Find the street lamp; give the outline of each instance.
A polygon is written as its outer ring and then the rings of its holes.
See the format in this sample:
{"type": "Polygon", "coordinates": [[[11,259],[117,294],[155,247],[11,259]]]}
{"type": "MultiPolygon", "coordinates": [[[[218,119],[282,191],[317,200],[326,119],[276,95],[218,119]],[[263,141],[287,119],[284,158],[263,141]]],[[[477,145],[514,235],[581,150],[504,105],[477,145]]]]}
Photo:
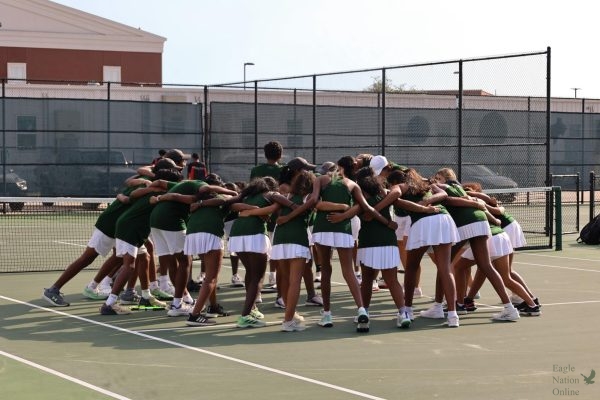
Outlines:
{"type": "Polygon", "coordinates": [[[572,88],[570,89],[574,91],[574,98],[577,98],[577,91],[582,89],[580,88],[572,88]]]}
{"type": "Polygon", "coordinates": [[[245,62],[243,65],[243,74],[244,86],[244,90],[246,90],[246,67],[249,66],[254,66],[255,64],[251,62],[245,62]]]}

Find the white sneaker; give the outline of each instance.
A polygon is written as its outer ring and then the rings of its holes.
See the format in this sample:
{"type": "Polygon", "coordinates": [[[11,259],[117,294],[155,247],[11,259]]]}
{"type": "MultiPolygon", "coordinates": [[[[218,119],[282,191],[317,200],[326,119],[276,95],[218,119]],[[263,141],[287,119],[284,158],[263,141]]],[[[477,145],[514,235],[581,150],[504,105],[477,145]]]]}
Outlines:
{"type": "Polygon", "coordinates": [[[316,295],[311,298],[306,300],[305,305],[306,306],[323,306],[323,300],[321,296],[317,295],[316,295]]]}
{"type": "Polygon", "coordinates": [[[378,284],[376,280],[373,280],[372,285],[372,291],[375,292],[379,291],[380,289],[378,284]]]}
{"type": "Polygon", "coordinates": [[[166,282],[168,283],[159,286],[160,290],[170,295],[170,296],[174,296],[175,292],[175,288],[171,281],[166,282]]]}
{"type": "Polygon", "coordinates": [[[414,315],[413,308],[411,307],[405,307],[405,311],[407,314],[407,315],[411,321],[414,321],[414,315]]]}
{"type": "Polygon", "coordinates": [[[419,298],[423,297],[423,293],[421,288],[419,287],[415,287],[413,294],[413,298],[419,298]]]}
{"type": "Polygon", "coordinates": [[[430,308],[426,310],[420,311],[420,316],[426,318],[438,319],[442,319],[445,318],[444,312],[442,307],[435,306],[431,306],[430,308]]]}
{"type": "Polygon", "coordinates": [[[171,304],[168,308],[167,315],[171,317],[183,316],[187,316],[192,313],[193,307],[193,306],[183,302],[178,306],[180,307],[175,307],[175,306],[171,304]]]}
{"type": "Polygon", "coordinates": [[[290,320],[292,321],[283,321],[282,324],[281,331],[285,332],[302,331],[306,329],[306,327],[302,321],[294,319],[290,320]]]}
{"type": "Polygon", "coordinates": [[[515,308],[513,307],[509,308],[505,307],[500,313],[493,314],[492,316],[492,320],[499,321],[515,321],[519,319],[520,318],[519,311],[515,308]]]}
{"type": "Polygon", "coordinates": [[[355,276],[359,285],[362,283],[362,278],[361,274],[355,274],[355,276]]]}
{"type": "Polygon", "coordinates": [[[406,311],[399,312],[397,315],[397,327],[402,328],[409,328],[411,323],[411,320],[409,315],[407,311],[405,310],[406,311]]]}
{"type": "Polygon", "coordinates": [[[315,273],[314,282],[321,282],[321,273],[320,271],[315,273]]]}
{"type": "Polygon", "coordinates": [[[243,287],[245,286],[244,282],[241,277],[237,274],[236,274],[232,276],[231,281],[231,285],[234,287],[243,287]]]}
{"type": "Polygon", "coordinates": [[[100,282],[97,288],[100,293],[106,294],[110,294],[112,290],[112,282],[113,282],[111,278],[107,276],[100,282]]]}
{"type": "Polygon", "coordinates": [[[197,281],[200,285],[202,283],[205,278],[205,273],[203,272],[201,272],[197,279],[197,281]]]}
{"type": "Polygon", "coordinates": [[[274,272],[269,272],[268,279],[268,284],[273,287],[276,287],[276,273],[274,272]]]}
{"type": "Polygon", "coordinates": [[[449,316],[447,320],[448,322],[448,327],[454,328],[459,327],[459,319],[458,315],[454,316],[449,316]]]}
{"type": "Polygon", "coordinates": [[[274,305],[276,308],[285,309],[285,304],[282,298],[280,296],[279,299],[278,297],[274,303],[274,305]]]}

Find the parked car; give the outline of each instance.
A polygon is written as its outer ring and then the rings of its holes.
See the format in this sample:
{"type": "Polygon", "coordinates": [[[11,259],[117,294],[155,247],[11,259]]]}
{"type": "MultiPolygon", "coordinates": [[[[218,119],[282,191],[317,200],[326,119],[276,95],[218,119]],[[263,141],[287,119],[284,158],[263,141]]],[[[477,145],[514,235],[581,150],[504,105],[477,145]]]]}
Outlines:
{"type": "MultiPolygon", "coordinates": [[[[478,182],[482,186],[484,190],[495,189],[511,189],[519,187],[515,181],[508,177],[500,175],[493,171],[487,166],[479,164],[462,164],[462,171],[461,182],[478,182]]],[[[516,193],[498,193],[493,196],[503,202],[515,202],[516,193]]]]}
{"type": "MultiPolygon", "coordinates": [[[[0,172],[0,191],[3,197],[22,197],[26,195],[28,189],[26,180],[20,177],[10,168],[6,174],[6,180],[3,179],[4,175],[0,172]]],[[[10,202],[8,204],[11,210],[16,211],[22,210],[24,206],[24,202],[10,202]]]]}
{"type": "Polygon", "coordinates": [[[65,196],[70,197],[114,197],[122,188],[126,179],[136,174],[136,171],[132,168],[121,151],[111,151],[107,154],[107,150],[71,150],[63,151],[57,159],[55,164],[38,168],[39,185],[42,196],[49,197],[65,196]]]}

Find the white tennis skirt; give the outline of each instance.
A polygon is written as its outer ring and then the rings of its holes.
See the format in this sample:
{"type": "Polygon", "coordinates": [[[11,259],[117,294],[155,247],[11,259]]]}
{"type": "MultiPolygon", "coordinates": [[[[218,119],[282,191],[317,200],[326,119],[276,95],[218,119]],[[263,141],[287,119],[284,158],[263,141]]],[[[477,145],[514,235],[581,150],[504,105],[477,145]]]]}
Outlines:
{"type": "Polygon", "coordinates": [[[94,227],[94,230],[88,242],[87,247],[94,249],[100,256],[106,257],[110,252],[115,245],[115,239],[108,236],[98,229],[94,227]]]}
{"type": "Polygon", "coordinates": [[[398,241],[404,240],[404,237],[408,236],[411,224],[411,220],[410,216],[400,216],[394,215],[394,219],[395,221],[398,225],[398,227],[395,232],[398,241]]]}
{"type": "Polygon", "coordinates": [[[357,261],[364,266],[379,270],[395,268],[400,265],[400,261],[399,250],[397,246],[381,246],[377,247],[373,247],[359,248],[357,254],[357,261]]]}
{"type": "Polygon", "coordinates": [[[320,245],[338,248],[353,248],[355,240],[351,234],[342,233],[338,232],[318,232],[313,234],[313,242],[320,245]]]}
{"type": "Polygon", "coordinates": [[[184,246],[186,239],[186,230],[176,231],[169,231],[155,228],[151,228],[151,235],[155,248],[154,252],[156,256],[172,255],[180,253],[184,250],[184,246]]]}
{"type": "Polygon", "coordinates": [[[356,241],[358,240],[359,233],[361,226],[361,222],[359,216],[355,216],[350,219],[351,225],[352,236],[355,242],[356,241]]]}
{"type": "Polygon", "coordinates": [[[196,255],[205,254],[213,250],[224,250],[224,244],[223,239],[213,234],[204,232],[199,232],[186,235],[185,240],[183,251],[185,255],[196,255]]]}
{"type": "Polygon", "coordinates": [[[264,234],[254,234],[256,235],[235,236],[229,238],[228,247],[230,252],[251,252],[265,254],[269,254],[271,249],[271,242],[268,236],[264,234]]]}
{"type": "MultiPolygon", "coordinates": [[[[513,248],[509,237],[505,232],[497,234],[487,239],[487,246],[491,261],[496,259],[513,253],[513,248]]],[[[472,248],[468,248],[460,257],[471,260],[475,260],[474,259],[472,248]]]]}
{"type": "Polygon", "coordinates": [[[523,232],[521,226],[516,220],[503,228],[509,237],[510,238],[513,249],[524,247],[527,243],[523,232]]]}
{"type": "Polygon", "coordinates": [[[454,244],[460,241],[460,239],[457,228],[452,218],[447,214],[435,214],[419,219],[416,223],[411,225],[406,245],[407,250],[417,249],[426,246],[433,246],[443,244],[454,244]]]}
{"type": "Polygon", "coordinates": [[[311,260],[311,252],[309,247],[304,246],[297,244],[293,244],[289,243],[287,244],[278,244],[273,246],[271,250],[271,254],[270,258],[274,260],[289,259],[301,258],[307,260],[307,261],[311,260]]]}
{"type": "Polygon", "coordinates": [[[461,241],[470,239],[474,237],[485,236],[492,237],[491,232],[489,224],[487,221],[480,221],[472,223],[459,227],[458,228],[459,235],[461,241]]]}

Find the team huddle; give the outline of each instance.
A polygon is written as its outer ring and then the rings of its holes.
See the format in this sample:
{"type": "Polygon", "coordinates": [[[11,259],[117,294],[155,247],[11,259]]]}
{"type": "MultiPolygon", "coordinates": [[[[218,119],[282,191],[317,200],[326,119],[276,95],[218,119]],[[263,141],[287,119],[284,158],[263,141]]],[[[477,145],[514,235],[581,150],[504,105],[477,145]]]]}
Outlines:
{"type": "Polygon", "coordinates": [[[266,162],[251,169],[249,182],[224,183],[215,173],[202,176],[203,180],[182,178],[186,156],[179,150],[173,149],[126,181],[125,188],[97,219],[93,233],[82,255],[65,269],[56,282],[43,292],[43,298],[55,306],[69,306],[60,292],[61,288],[100,255],[107,257],[94,278],[84,289],[83,295],[103,302],[99,312],[103,315],[129,314],[132,309],[166,309],[168,317],[185,316],[187,326],[215,326],[217,317],[231,315],[217,301],[217,284],[226,246],[232,263],[232,285],[245,287],[245,298],[236,325],[241,328],[267,326],[258,306],[262,303],[261,291],[270,290],[277,293],[275,306],[285,310],[281,331],[301,331],[306,328],[305,319],[297,312],[303,280],[306,288],[306,305],[322,307],[319,327],[333,327],[331,285],[333,249],[337,251],[342,274],[357,308],[355,320],[357,332],[369,332],[369,309],[373,292],[380,286],[387,288],[398,311],[395,325],[408,329],[414,319],[413,298],[421,295],[420,278],[422,257],[427,253],[437,268],[435,298],[432,307],[417,314],[422,318],[446,319],[449,327],[459,327],[459,316],[475,311],[479,290],[487,278],[498,295],[504,308],[491,319],[502,321],[517,321],[521,315],[541,316],[539,300],[512,266],[513,249],[526,245],[521,227],[493,197],[487,196],[477,182],[458,182],[452,169],[442,168],[432,177],[422,177],[416,170],[396,164],[379,155],[346,156],[318,167],[297,156],[285,165],[280,164],[283,150],[279,142],[269,142],[264,147],[266,162]],[[202,277],[197,298],[191,296],[192,257],[202,260],[202,277]],[[238,260],[246,270],[243,280],[238,273],[238,260]],[[398,272],[405,272],[402,284],[398,281],[398,272]],[[269,285],[263,285],[264,276],[269,276],[269,285]],[[478,266],[474,274],[470,274],[472,265],[478,266]],[[139,282],[141,295],[135,290],[139,282]]]}

